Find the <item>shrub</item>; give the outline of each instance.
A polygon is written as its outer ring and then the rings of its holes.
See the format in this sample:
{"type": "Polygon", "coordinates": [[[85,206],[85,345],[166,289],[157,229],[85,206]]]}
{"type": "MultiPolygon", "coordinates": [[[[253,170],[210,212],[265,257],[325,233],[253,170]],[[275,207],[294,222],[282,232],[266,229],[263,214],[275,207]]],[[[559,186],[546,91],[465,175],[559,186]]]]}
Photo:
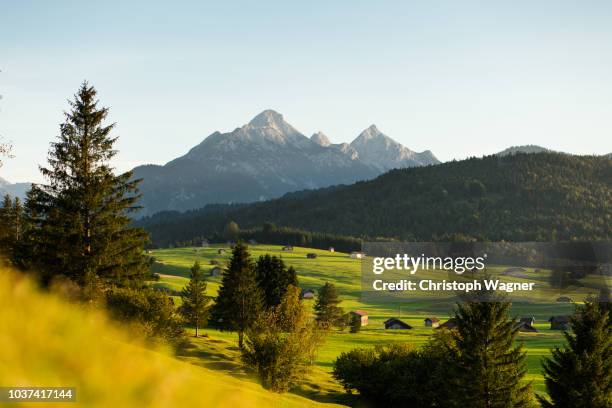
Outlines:
{"type": "Polygon", "coordinates": [[[106,292],[106,304],[111,315],[118,320],[135,325],[141,329],[144,337],[164,339],[171,342],[176,342],[182,339],[184,332],[182,325],[182,321],[178,315],[170,298],[161,292],[147,288],[136,289],[130,288],[119,288],[115,287],[106,292]]]}

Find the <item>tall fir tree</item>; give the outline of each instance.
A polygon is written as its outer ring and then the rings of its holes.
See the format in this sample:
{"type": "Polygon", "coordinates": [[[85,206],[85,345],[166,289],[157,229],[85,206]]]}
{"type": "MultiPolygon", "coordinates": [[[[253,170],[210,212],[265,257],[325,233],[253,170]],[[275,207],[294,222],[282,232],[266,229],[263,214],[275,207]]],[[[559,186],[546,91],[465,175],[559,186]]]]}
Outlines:
{"type": "Polygon", "coordinates": [[[24,208],[20,198],[16,197],[12,200],[9,194],[4,196],[0,209],[0,250],[8,259],[12,259],[23,235],[24,217],[24,208]]]}
{"type": "Polygon", "coordinates": [[[519,330],[515,319],[509,319],[510,302],[488,297],[482,301],[470,301],[459,304],[455,316],[457,327],[452,333],[455,345],[455,367],[448,367],[455,370],[450,380],[455,391],[453,395],[454,406],[477,408],[514,408],[535,406],[530,383],[523,382],[527,373],[526,360],[526,353],[521,346],[513,345],[519,330]]]}
{"type": "Polygon", "coordinates": [[[546,386],[550,399],[539,397],[542,407],[571,408],[608,408],[612,406],[612,330],[609,323],[610,317],[607,310],[595,302],[587,301],[583,306],[578,308],[571,320],[572,331],[564,334],[568,344],[562,349],[557,348],[552,351],[552,356],[543,361],[544,374],[546,386]]]}
{"type": "Polygon", "coordinates": [[[8,194],[3,197],[2,203],[0,207],[0,248],[5,255],[10,255],[11,249],[11,220],[13,209],[13,203],[10,196],[8,194]]]}
{"type": "Polygon", "coordinates": [[[96,90],[85,81],[70,104],[71,110],[65,113],[66,121],[61,125],[58,140],[52,144],[48,157],[48,167],[41,167],[41,171],[48,184],[34,186],[28,195],[27,207],[28,225],[25,247],[21,254],[23,263],[33,262],[46,282],[56,275],[64,274],[82,285],[108,282],[125,284],[141,280],[148,271],[148,265],[142,249],[148,238],[144,230],[130,227],[129,213],[139,210],[136,204],[139,197],[137,187],[139,180],[133,180],[131,172],[115,175],[109,161],[118,153],[112,149],[118,138],[110,136],[115,124],[104,124],[108,114],[108,108],[99,107],[96,98],[96,90]]]}
{"type": "Polygon", "coordinates": [[[314,307],[316,315],[316,318],[320,326],[324,328],[328,328],[339,323],[343,317],[343,309],[337,305],[341,302],[337,289],[334,284],[330,282],[326,282],[318,291],[318,295],[314,307]]]}
{"type": "Polygon", "coordinates": [[[242,348],[245,331],[254,326],[264,306],[263,295],[261,289],[258,285],[254,266],[247,248],[244,244],[239,242],[233,249],[230,261],[222,280],[215,303],[211,311],[211,323],[223,330],[233,330],[238,332],[240,349],[242,348]]]}
{"type": "Polygon", "coordinates": [[[210,299],[206,295],[207,284],[202,273],[200,264],[197,260],[191,268],[191,277],[189,282],[182,290],[181,294],[182,304],[179,309],[182,316],[191,324],[195,325],[195,337],[198,337],[198,328],[203,326],[208,319],[210,299]]]}
{"type": "Polygon", "coordinates": [[[293,267],[287,268],[281,257],[266,255],[260,256],[256,263],[256,274],[259,285],[263,292],[264,298],[264,302],[267,309],[279,305],[282,298],[286,292],[289,285],[298,286],[297,274],[293,267]]]}

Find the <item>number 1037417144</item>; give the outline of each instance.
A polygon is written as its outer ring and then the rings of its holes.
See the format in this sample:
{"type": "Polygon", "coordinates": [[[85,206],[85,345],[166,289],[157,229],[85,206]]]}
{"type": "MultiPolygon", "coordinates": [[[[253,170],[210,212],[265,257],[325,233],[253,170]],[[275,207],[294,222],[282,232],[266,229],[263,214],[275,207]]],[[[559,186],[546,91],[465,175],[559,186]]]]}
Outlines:
{"type": "Polygon", "coordinates": [[[0,402],[44,402],[72,402],[76,401],[76,391],[74,387],[0,387],[0,402]]]}

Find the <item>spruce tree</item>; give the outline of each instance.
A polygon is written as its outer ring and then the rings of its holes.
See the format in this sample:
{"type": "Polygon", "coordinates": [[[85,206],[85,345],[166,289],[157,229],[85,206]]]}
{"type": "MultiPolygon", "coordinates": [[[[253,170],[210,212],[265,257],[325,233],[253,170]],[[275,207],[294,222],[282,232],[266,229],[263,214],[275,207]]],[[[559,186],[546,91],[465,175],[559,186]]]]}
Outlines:
{"type": "Polygon", "coordinates": [[[314,308],[316,313],[316,318],[320,326],[324,328],[328,328],[338,323],[343,315],[343,309],[337,305],[342,301],[339,298],[338,292],[334,284],[327,281],[319,290],[318,293],[314,308]]]}
{"type": "Polygon", "coordinates": [[[8,255],[11,250],[11,239],[10,241],[11,233],[11,220],[13,209],[13,203],[10,196],[8,194],[3,197],[2,203],[0,207],[0,248],[4,253],[8,255]]]}
{"type": "Polygon", "coordinates": [[[197,260],[191,268],[191,277],[189,283],[181,291],[182,304],[179,310],[182,316],[190,323],[195,325],[195,337],[198,337],[198,329],[208,320],[209,306],[210,299],[206,295],[207,284],[202,273],[200,264],[197,260]]]}
{"type": "Polygon", "coordinates": [[[612,338],[608,312],[596,303],[588,301],[583,306],[578,308],[571,320],[572,331],[564,333],[568,344],[562,349],[557,348],[552,351],[552,356],[543,361],[544,374],[546,386],[550,399],[539,397],[542,406],[546,407],[569,408],[607,408],[612,406],[612,338]]]}
{"type": "Polygon", "coordinates": [[[263,294],[257,282],[254,265],[246,246],[239,242],[233,249],[230,262],[223,276],[216,300],[211,312],[211,323],[223,330],[232,330],[238,332],[240,349],[243,347],[244,332],[255,324],[263,308],[263,294]]]}
{"type": "Polygon", "coordinates": [[[281,257],[267,255],[259,256],[256,265],[256,272],[258,283],[263,292],[265,307],[269,308],[277,306],[286,292],[289,285],[298,286],[297,276],[295,270],[291,267],[287,268],[281,257]]]}
{"type": "Polygon", "coordinates": [[[113,147],[118,139],[110,134],[115,124],[105,124],[109,108],[99,107],[96,98],[96,90],[85,81],[70,104],[71,110],[65,113],[66,122],[61,125],[58,140],[51,145],[48,157],[48,167],[41,167],[41,171],[48,184],[34,186],[28,195],[27,207],[29,236],[22,255],[26,262],[36,261],[38,270],[45,273],[45,280],[51,279],[54,275],[63,274],[83,285],[99,282],[126,283],[141,280],[149,270],[143,251],[147,236],[144,230],[130,227],[129,213],[137,210],[136,202],[139,197],[137,187],[139,180],[133,180],[131,172],[115,175],[109,161],[117,154],[113,147]]]}
{"type": "Polygon", "coordinates": [[[504,301],[470,301],[459,305],[455,315],[457,325],[452,334],[456,348],[455,359],[454,373],[449,384],[455,390],[452,402],[455,406],[477,408],[502,408],[529,407],[534,405],[530,383],[525,383],[524,378],[527,371],[526,362],[526,354],[522,347],[513,345],[518,332],[515,319],[509,319],[508,313],[511,303],[504,301]]]}

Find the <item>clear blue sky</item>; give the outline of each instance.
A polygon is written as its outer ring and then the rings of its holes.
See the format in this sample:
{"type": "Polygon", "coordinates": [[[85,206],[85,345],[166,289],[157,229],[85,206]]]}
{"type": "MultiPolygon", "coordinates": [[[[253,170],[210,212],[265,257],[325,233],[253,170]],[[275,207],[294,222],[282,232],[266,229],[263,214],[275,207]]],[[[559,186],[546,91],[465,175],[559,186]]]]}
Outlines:
{"type": "Polygon", "coordinates": [[[122,171],[141,163],[164,163],[184,153],[215,130],[228,131],[242,125],[263,109],[272,108],[284,114],[286,120],[307,136],[320,129],[335,142],[350,141],[362,130],[374,122],[382,131],[415,151],[430,149],[442,160],[489,154],[511,145],[536,144],[558,150],[583,154],[612,152],[612,1],[500,1],[259,1],[243,2],[221,1],[163,2],[9,1],[0,1],[0,123],[0,134],[14,142],[16,157],[0,169],[0,176],[13,181],[40,181],[36,164],[44,163],[50,141],[56,136],[69,98],[85,78],[98,88],[102,104],[111,107],[110,119],[116,122],[120,153],[116,165],[122,171]]]}

